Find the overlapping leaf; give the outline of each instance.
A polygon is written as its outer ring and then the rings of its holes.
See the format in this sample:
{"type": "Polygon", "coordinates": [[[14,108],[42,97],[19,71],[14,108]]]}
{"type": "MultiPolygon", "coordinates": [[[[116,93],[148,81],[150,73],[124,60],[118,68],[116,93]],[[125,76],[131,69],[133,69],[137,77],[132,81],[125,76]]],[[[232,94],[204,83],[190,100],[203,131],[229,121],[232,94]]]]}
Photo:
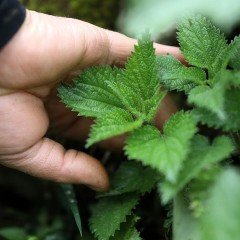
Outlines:
{"type": "Polygon", "coordinates": [[[107,113],[104,117],[102,117],[98,118],[97,122],[92,127],[86,146],[88,147],[93,144],[102,140],[128,132],[140,127],[144,121],[140,120],[142,119],[134,120],[131,114],[124,110],[120,109],[115,111],[107,113]]]}
{"type": "Polygon", "coordinates": [[[89,69],[83,72],[74,82],[72,86],[62,85],[59,89],[59,95],[64,103],[73,110],[78,112],[79,115],[98,118],[95,125],[92,128],[87,146],[110,137],[118,135],[132,130],[140,126],[144,121],[151,122],[155,115],[160,102],[165,95],[160,89],[155,51],[153,47],[153,43],[149,40],[149,35],[139,40],[139,44],[135,46],[135,50],[127,62],[124,70],[107,66],[95,67],[89,69]]]}
{"type": "Polygon", "coordinates": [[[159,76],[161,84],[169,90],[173,90],[189,92],[190,90],[196,86],[201,85],[203,84],[206,79],[206,74],[202,69],[195,67],[188,67],[184,66],[181,62],[172,56],[171,55],[168,55],[164,56],[159,56],[157,57],[159,73],[159,76]]]}
{"type": "Polygon", "coordinates": [[[152,126],[146,126],[133,132],[131,136],[126,141],[125,151],[129,158],[139,160],[144,164],[152,167],[158,170],[165,175],[168,180],[172,182],[176,180],[178,173],[181,168],[184,161],[189,151],[189,147],[190,141],[196,131],[195,121],[192,118],[190,113],[179,112],[171,117],[164,127],[162,135],[159,130],[152,126]]]}
{"type": "Polygon", "coordinates": [[[205,18],[199,15],[195,17],[181,22],[178,26],[178,37],[181,49],[181,50],[189,64],[196,66],[201,68],[208,69],[210,77],[212,77],[222,68],[228,50],[228,46],[225,39],[224,35],[220,33],[220,30],[213,26],[211,22],[205,18]]]}
{"type": "Polygon", "coordinates": [[[91,210],[92,214],[90,220],[90,227],[91,231],[95,236],[99,240],[106,240],[110,239],[110,237],[114,236],[115,232],[120,229],[121,223],[126,222],[127,215],[131,215],[132,210],[137,204],[139,199],[139,195],[135,194],[126,194],[119,196],[106,198],[102,198],[97,204],[93,205],[91,210]]]}
{"type": "Polygon", "coordinates": [[[125,162],[120,165],[119,169],[115,172],[111,182],[111,188],[109,192],[103,193],[98,196],[109,196],[120,195],[124,193],[133,192],[141,194],[145,194],[145,193],[150,191],[154,186],[160,178],[158,172],[148,167],[145,167],[141,165],[143,164],[133,161],[129,162],[125,162]]]}
{"type": "Polygon", "coordinates": [[[160,191],[162,192],[162,196],[163,202],[167,202],[181,191],[193,178],[197,177],[201,170],[228,157],[233,151],[234,147],[232,142],[229,138],[224,136],[218,137],[210,145],[206,137],[201,136],[197,136],[192,139],[191,151],[187,159],[184,163],[184,165],[179,174],[178,179],[175,184],[166,181],[160,185],[160,191]]]}
{"type": "Polygon", "coordinates": [[[141,240],[141,237],[139,236],[139,232],[137,231],[135,227],[134,227],[138,219],[138,217],[133,214],[129,216],[128,215],[126,222],[121,224],[120,230],[119,230],[115,233],[114,237],[110,238],[110,240],[141,240]]]}

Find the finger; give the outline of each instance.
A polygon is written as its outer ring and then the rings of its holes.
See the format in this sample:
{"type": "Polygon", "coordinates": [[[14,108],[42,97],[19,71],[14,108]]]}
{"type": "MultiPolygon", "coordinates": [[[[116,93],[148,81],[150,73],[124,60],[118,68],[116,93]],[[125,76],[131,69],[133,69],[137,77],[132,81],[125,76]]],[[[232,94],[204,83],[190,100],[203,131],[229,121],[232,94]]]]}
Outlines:
{"type": "MultiPolygon", "coordinates": [[[[63,80],[70,71],[85,68],[93,65],[104,64],[108,64],[123,65],[133,50],[136,40],[130,38],[122,34],[103,29],[88,23],[79,20],[52,16],[29,11],[28,10],[26,19],[21,28],[7,46],[1,51],[0,58],[1,67],[0,72],[1,77],[0,82],[0,86],[7,89],[18,88],[30,88],[37,87],[63,80]]],[[[155,44],[156,54],[164,54],[169,53],[182,60],[182,57],[178,48],[155,44]]]]}
{"type": "Polygon", "coordinates": [[[19,170],[31,175],[42,178],[58,182],[65,183],[69,183],[84,184],[96,190],[101,191],[107,190],[109,187],[109,183],[108,176],[104,168],[99,161],[92,157],[84,153],[73,150],[66,150],[58,143],[51,140],[47,138],[43,138],[37,143],[33,146],[24,152],[12,155],[2,156],[1,163],[6,166],[19,170]]]}

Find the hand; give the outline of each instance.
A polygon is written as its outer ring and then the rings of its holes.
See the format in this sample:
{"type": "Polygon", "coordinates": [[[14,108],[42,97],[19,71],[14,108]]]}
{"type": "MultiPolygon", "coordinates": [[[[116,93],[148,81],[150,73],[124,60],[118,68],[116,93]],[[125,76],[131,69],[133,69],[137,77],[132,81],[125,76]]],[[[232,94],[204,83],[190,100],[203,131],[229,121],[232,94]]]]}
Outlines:
{"type": "MultiPolygon", "coordinates": [[[[106,190],[109,185],[108,176],[100,162],[87,154],[73,150],[66,151],[60,144],[44,137],[49,126],[58,131],[58,135],[79,139],[86,136],[89,123],[86,119],[77,117],[76,114],[65,108],[56,97],[56,87],[59,82],[71,79],[74,75],[79,74],[81,70],[92,65],[107,64],[122,66],[130,54],[136,41],[118,33],[112,32],[78,20],[51,16],[30,11],[27,11],[27,16],[21,28],[12,39],[0,52],[0,163],[4,165],[27,173],[39,177],[60,182],[77,183],[85,184],[97,190],[106,190]]],[[[156,52],[160,54],[170,53],[181,59],[181,56],[177,48],[155,44],[156,52]]],[[[165,118],[170,114],[165,110],[165,118]]]]}

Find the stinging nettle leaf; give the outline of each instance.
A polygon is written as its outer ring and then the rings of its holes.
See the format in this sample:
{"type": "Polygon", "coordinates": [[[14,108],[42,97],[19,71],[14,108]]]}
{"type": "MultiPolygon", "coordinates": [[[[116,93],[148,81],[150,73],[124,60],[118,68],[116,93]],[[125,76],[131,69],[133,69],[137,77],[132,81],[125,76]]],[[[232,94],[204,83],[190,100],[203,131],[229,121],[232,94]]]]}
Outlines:
{"type": "Polygon", "coordinates": [[[192,138],[191,151],[180,172],[178,176],[178,179],[175,184],[173,184],[167,181],[163,182],[160,186],[160,190],[162,193],[162,199],[165,204],[170,200],[182,190],[193,178],[197,177],[201,170],[213,164],[223,160],[230,156],[234,149],[234,146],[231,140],[225,136],[216,137],[211,145],[206,138],[199,135],[192,138]]]}
{"type": "Polygon", "coordinates": [[[98,118],[96,122],[92,127],[87,142],[86,147],[88,147],[95,143],[105,139],[125,133],[133,130],[138,128],[142,125],[143,121],[141,119],[135,120],[133,118],[131,114],[124,110],[119,109],[119,110],[111,112],[107,114],[103,117],[98,118]]]}
{"type": "Polygon", "coordinates": [[[160,91],[160,88],[158,74],[158,67],[154,49],[153,44],[149,39],[149,36],[145,36],[139,40],[138,45],[135,46],[135,50],[132,55],[127,62],[125,68],[123,72],[123,76],[120,81],[113,82],[109,82],[109,85],[115,93],[120,98],[126,109],[130,111],[134,116],[138,117],[143,118],[147,121],[151,121],[165,93],[160,91]]]}
{"type": "Polygon", "coordinates": [[[65,85],[61,85],[58,90],[62,102],[66,104],[66,106],[77,112],[82,116],[94,117],[98,117],[103,115],[109,112],[114,110],[123,109],[124,107],[121,101],[117,95],[113,91],[109,86],[107,82],[116,82],[119,77],[117,76],[122,74],[122,70],[108,66],[104,66],[100,67],[94,67],[86,70],[77,78],[73,82],[72,86],[65,85]]]}
{"type": "Polygon", "coordinates": [[[182,91],[188,92],[189,91],[196,86],[204,84],[204,83],[206,79],[206,74],[202,69],[195,67],[188,67],[184,66],[181,62],[172,56],[170,55],[163,56],[165,55],[157,57],[160,82],[160,83],[169,90],[173,90],[182,91]]]}
{"type": "Polygon", "coordinates": [[[110,238],[110,240],[141,240],[141,237],[139,236],[139,232],[136,230],[135,225],[139,218],[133,214],[129,216],[128,215],[126,222],[122,223],[119,230],[115,233],[114,237],[110,238]]]}
{"type": "Polygon", "coordinates": [[[167,179],[171,182],[175,182],[178,174],[187,155],[189,151],[189,146],[191,139],[197,130],[196,128],[196,124],[192,117],[190,113],[186,113],[181,111],[172,116],[165,125],[163,131],[162,135],[159,130],[152,126],[145,126],[141,128],[136,130],[130,135],[126,141],[125,151],[129,159],[133,159],[140,160],[144,164],[152,167],[158,170],[165,175],[167,179]]]}
{"type": "Polygon", "coordinates": [[[152,189],[160,178],[160,177],[157,171],[152,169],[148,167],[142,166],[142,164],[138,162],[134,161],[130,161],[126,162],[123,162],[120,166],[118,170],[114,173],[111,183],[111,188],[109,192],[99,194],[98,196],[107,196],[120,195],[124,193],[135,192],[140,194],[144,194],[152,189]]]}
{"type": "Polygon", "coordinates": [[[178,26],[178,38],[180,45],[181,50],[183,54],[186,59],[190,64],[201,68],[208,69],[210,77],[212,77],[223,67],[228,48],[224,35],[220,33],[219,29],[212,25],[212,23],[204,17],[199,15],[195,17],[181,22],[178,26]]]}
{"type": "Polygon", "coordinates": [[[99,240],[108,240],[109,238],[114,236],[116,231],[120,229],[120,224],[126,222],[128,215],[131,215],[132,210],[137,204],[139,199],[139,195],[133,194],[125,194],[125,195],[109,197],[100,199],[99,202],[92,206],[91,210],[92,214],[89,222],[91,231],[95,236],[99,240]]]}

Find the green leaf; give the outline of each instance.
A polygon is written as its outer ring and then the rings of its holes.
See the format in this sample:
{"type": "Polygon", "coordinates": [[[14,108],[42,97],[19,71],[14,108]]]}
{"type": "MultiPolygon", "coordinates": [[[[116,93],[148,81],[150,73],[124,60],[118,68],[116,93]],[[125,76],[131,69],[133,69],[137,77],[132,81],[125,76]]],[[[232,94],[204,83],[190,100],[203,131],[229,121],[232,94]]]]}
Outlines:
{"type": "Polygon", "coordinates": [[[150,168],[142,166],[142,164],[135,161],[130,161],[132,162],[124,162],[120,165],[119,169],[115,172],[111,181],[111,187],[110,191],[105,193],[99,194],[99,196],[107,196],[120,195],[124,193],[134,192],[142,194],[144,194],[152,189],[160,177],[158,173],[154,170],[150,168]]]}
{"type": "Polygon", "coordinates": [[[169,90],[172,90],[183,91],[187,92],[193,88],[198,85],[202,85],[206,79],[206,74],[202,69],[194,67],[188,67],[184,66],[181,62],[172,56],[170,55],[163,56],[165,55],[161,56],[157,57],[158,62],[160,83],[169,90]]]}
{"type": "Polygon", "coordinates": [[[135,50],[132,55],[127,62],[123,74],[121,81],[109,82],[109,85],[115,93],[120,98],[126,109],[130,111],[134,116],[146,119],[147,121],[151,121],[157,109],[161,100],[165,94],[159,90],[158,68],[155,54],[155,50],[153,47],[153,43],[150,41],[149,36],[145,36],[137,43],[139,44],[135,46],[135,50]]]}
{"type": "Polygon", "coordinates": [[[140,127],[144,121],[140,120],[142,119],[134,120],[130,113],[124,110],[119,110],[111,112],[102,117],[100,117],[92,127],[87,141],[87,145],[86,146],[88,147],[95,143],[105,139],[125,133],[133,130],[140,127]]]}
{"type": "Polygon", "coordinates": [[[82,116],[94,117],[98,117],[104,115],[109,112],[123,108],[123,104],[117,95],[113,91],[109,86],[108,82],[114,82],[118,81],[119,75],[123,74],[122,73],[122,69],[112,68],[108,66],[104,66],[100,67],[95,67],[85,70],[79,77],[74,80],[72,86],[65,85],[61,85],[58,90],[62,102],[66,104],[66,106],[77,112],[82,116]]]}
{"type": "Polygon", "coordinates": [[[240,36],[236,37],[235,37],[234,41],[231,43],[230,48],[231,49],[230,53],[231,53],[229,65],[234,69],[236,70],[240,70],[240,36]]]}
{"type": "Polygon", "coordinates": [[[225,38],[215,26],[213,26],[211,22],[205,18],[199,15],[195,17],[181,22],[178,26],[178,38],[180,43],[180,47],[183,54],[186,59],[190,64],[201,68],[208,69],[210,77],[213,77],[222,67],[228,50],[228,46],[225,38]]]}
{"type": "Polygon", "coordinates": [[[79,231],[81,236],[82,236],[82,226],[80,213],[78,207],[77,201],[74,189],[72,185],[70,184],[61,184],[61,186],[63,190],[65,195],[68,202],[68,205],[72,213],[79,231]]]}
{"type": "Polygon", "coordinates": [[[180,172],[178,176],[178,179],[175,184],[166,181],[160,184],[160,190],[162,193],[163,202],[166,203],[172,198],[176,195],[193,179],[198,176],[201,171],[208,168],[212,164],[216,163],[225,159],[233,152],[234,148],[232,141],[228,137],[224,136],[219,137],[215,138],[212,144],[209,143],[207,138],[198,135],[193,138],[191,147],[191,151],[180,172]]]}
{"type": "Polygon", "coordinates": [[[225,116],[227,116],[223,119],[220,119],[217,115],[203,108],[198,108],[193,110],[192,113],[195,120],[214,128],[221,128],[226,131],[235,131],[240,130],[240,111],[235,110],[239,108],[240,102],[239,94],[240,92],[238,88],[231,88],[233,89],[228,89],[225,94],[225,104],[224,102],[225,116]]]}
{"type": "Polygon", "coordinates": [[[128,216],[126,222],[121,224],[120,230],[119,230],[115,233],[114,237],[110,238],[112,240],[141,240],[141,239],[138,232],[134,227],[138,219],[138,217],[132,214],[133,215],[128,216]]]}
{"type": "Polygon", "coordinates": [[[179,194],[174,200],[173,222],[173,240],[203,240],[201,237],[201,228],[199,222],[193,217],[189,208],[188,207],[189,203],[182,195],[184,194],[179,194]]]}
{"type": "Polygon", "coordinates": [[[90,223],[90,227],[91,231],[95,236],[99,240],[107,240],[114,235],[116,231],[120,229],[121,223],[126,222],[126,217],[131,214],[132,210],[137,204],[139,199],[139,195],[133,194],[127,194],[119,196],[104,198],[100,199],[98,203],[92,206],[92,214],[89,221],[90,223]]]}
{"type": "Polygon", "coordinates": [[[176,180],[178,173],[182,166],[182,164],[186,157],[189,151],[189,146],[191,139],[196,131],[195,121],[192,118],[190,113],[178,112],[170,118],[164,127],[163,132],[163,136],[159,131],[159,130],[152,126],[144,126],[143,128],[135,130],[126,141],[125,151],[129,158],[139,160],[144,164],[152,167],[158,170],[165,175],[168,180],[172,182],[176,180]]]}
{"type": "Polygon", "coordinates": [[[205,213],[202,217],[201,222],[202,225],[203,239],[214,240],[238,240],[240,235],[240,210],[239,206],[240,198],[240,177],[239,173],[236,169],[230,168],[231,169],[226,169],[220,174],[212,188],[210,189],[209,196],[205,203],[206,209],[205,213]]]}

